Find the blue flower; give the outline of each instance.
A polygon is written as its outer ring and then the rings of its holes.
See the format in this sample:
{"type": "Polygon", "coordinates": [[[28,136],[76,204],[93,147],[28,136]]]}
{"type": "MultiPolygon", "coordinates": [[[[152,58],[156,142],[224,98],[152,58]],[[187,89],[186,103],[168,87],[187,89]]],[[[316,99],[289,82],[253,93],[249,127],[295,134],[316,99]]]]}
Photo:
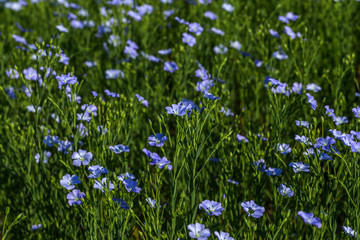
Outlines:
{"type": "Polygon", "coordinates": [[[270,167],[267,169],[263,171],[269,176],[280,176],[281,172],[282,174],[282,169],[278,168],[274,168],[270,167]]]}
{"type": "Polygon", "coordinates": [[[181,117],[185,115],[187,110],[188,106],[185,105],[181,102],[177,103],[179,104],[172,104],[172,107],[167,106],[167,107],[164,108],[166,109],[168,114],[172,114],[177,116],[181,116],[181,117]]]}
{"type": "Polygon", "coordinates": [[[80,123],[80,124],[76,126],[79,132],[80,136],[80,137],[84,137],[89,135],[89,134],[87,129],[83,123],[80,123]]]}
{"type": "Polygon", "coordinates": [[[78,152],[74,152],[71,157],[73,160],[73,165],[79,167],[82,165],[88,165],[91,160],[92,160],[93,156],[94,155],[90,152],[85,151],[87,150],[83,150],[79,149],[78,152]]]}
{"type": "Polygon", "coordinates": [[[252,200],[247,202],[242,202],[241,205],[246,213],[248,213],[248,216],[252,216],[253,217],[258,218],[262,216],[265,210],[265,208],[261,206],[259,206],[252,200]]]}
{"type": "Polygon", "coordinates": [[[108,96],[115,98],[119,98],[120,96],[120,95],[114,92],[110,92],[107,88],[105,91],[104,89],[104,93],[108,96]]]}
{"type": "Polygon", "coordinates": [[[61,76],[57,76],[56,78],[58,81],[58,85],[59,89],[61,89],[63,85],[67,85],[68,84],[72,85],[76,83],[77,83],[77,77],[73,76],[72,77],[70,73],[66,74],[67,75],[62,74],[61,76]]]}
{"type": "Polygon", "coordinates": [[[65,56],[67,55],[62,53],[58,56],[60,56],[59,63],[63,63],[64,65],[68,65],[69,63],[69,59],[70,61],[69,57],[65,56]]]}
{"type": "Polygon", "coordinates": [[[360,142],[351,141],[350,144],[351,148],[351,152],[360,153],[360,142]]]}
{"type": "Polygon", "coordinates": [[[67,196],[68,202],[70,206],[77,205],[81,205],[82,203],[81,199],[85,197],[85,193],[84,192],[80,192],[80,190],[78,189],[73,189],[72,192],[68,193],[67,196]]]}
{"type": "MultiPolygon", "coordinates": [[[[352,130],[351,129],[350,134],[354,136],[358,139],[360,139],[360,132],[356,132],[352,130]]],[[[341,134],[339,137],[340,137],[343,135],[341,134]]],[[[340,130],[339,132],[341,133],[340,130]]]]}
{"type": "Polygon", "coordinates": [[[136,21],[140,21],[142,20],[142,16],[138,13],[132,10],[129,10],[128,12],[128,16],[129,16],[135,20],[136,21]]]}
{"type": "Polygon", "coordinates": [[[119,77],[124,78],[124,73],[120,70],[114,69],[110,69],[105,71],[105,75],[106,79],[118,79],[119,77]]]}
{"type": "Polygon", "coordinates": [[[216,231],[215,230],[214,234],[217,238],[219,240],[234,240],[234,238],[230,237],[230,234],[226,232],[222,232],[222,230],[220,233],[216,231]]]}
{"type": "Polygon", "coordinates": [[[232,113],[230,109],[226,109],[223,107],[218,111],[225,114],[225,116],[234,116],[234,114],[233,111],[232,113]]]}
{"type": "Polygon", "coordinates": [[[229,178],[227,181],[230,183],[232,183],[237,185],[240,183],[237,181],[233,180],[229,178]]]}
{"type": "Polygon", "coordinates": [[[129,147],[121,144],[117,145],[111,146],[109,146],[109,149],[112,150],[115,154],[119,154],[123,152],[129,152],[129,147]]]}
{"type": "Polygon", "coordinates": [[[240,144],[243,140],[246,144],[248,141],[248,139],[246,137],[239,134],[237,134],[236,137],[237,140],[240,144]]]}
{"type": "Polygon", "coordinates": [[[299,94],[301,94],[303,90],[303,87],[301,83],[294,82],[292,88],[292,92],[299,94]]]}
{"type": "Polygon", "coordinates": [[[138,182],[136,181],[131,180],[133,179],[126,179],[121,183],[123,183],[125,187],[128,192],[132,192],[139,193],[141,190],[142,189],[138,187],[138,182]]]}
{"type": "Polygon", "coordinates": [[[140,94],[135,94],[135,95],[140,103],[141,103],[145,106],[148,107],[148,101],[144,99],[145,98],[139,95],[140,94]]]}
{"type": "Polygon", "coordinates": [[[353,108],[352,110],[356,118],[360,118],[360,107],[355,107],[357,108],[353,108]]]}
{"type": "Polygon", "coordinates": [[[295,120],[296,125],[298,126],[302,126],[306,128],[309,128],[310,124],[306,121],[303,121],[295,120]]]}
{"type": "Polygon", "coordinates": [[[230,41],[230,46],[235,49],[239,51],[241,50],[242,46],[240,42],[238,41],[230,41]]]}
{"type": "MultiPolygon", "coordinates": [[[[194,110],[199,110],[198,105],[196,105],[193,101],[186,99],[184,99],[180,102],[182,102],[185,107],[186,105],[186,109],[189,116],[190,115],[193,109],[194,110]]],[[[203,110],[200,110],[200,114],[201,112],[203,110]]]]}
{"type": "Polygon", "coordinates": [[[280,186],[279,188],[278,186],[278,190],[281,195],[286,196],[293,197],[294,193],[291,188],[287,187],[286,186],[283,182],[280,186]]]}
{"type": "MultiPolygon", "coordinates": [[[[212,86],[214,85],[213,80],[212,80],[206,79],[208,80],[205,80],[197,82],[197,85],[196,90],[198,91],[205,92],[209,91],[212,86]]],[[[198,69],[197,71],[199,71],[198,69]]],[[[206,72],[205,73],[206,75],[206,72]]],[[[207,75],[206,76],[207,78],[207,75]]]]}
{"type": "Polygon", "coordinates": [[[19,74],[17,70],[11,68],[5,71],[5,72],[7,76],[8,77],[12,79],[17,79],[19,78],[19,74]]]}
{"type": "Polygon", "coordinates": [[[81,103],[81,97],[76,94],[76,92],[72,93],[71,90],[70,86],[68,85],[67,85],[65,90],[67,94],[67,96],[69,100],[69,102],[75,101],[76,102],[79,104],[81,103]]]}
{"type": "Polygon", "coordinates": [[[143,56],[149,60],[149,61],[156,62],[160,62],[161,60],[161,58],[158,58],[152,55],[149,55],[143,52],[141,52],[143,56]]]}
{"type": "Polygon", "coordinates": [[[54,145],[59,143],[59,141],[58,136],[53,135],[55,136],[53,136],[47,135],[43,141],[43,143],[50,147],[54,146],[54,145]]]}
{"type": "Polygon", "coordinates": [[[288,20],[295,21],[299,18],[299,16],[292,13],[293,12],[288,12],[286,15],[286,17],[288,20]]]}
{"type": "Polygon", "coordinates": [[[234,8],[231,4],[227,3],[223,3],[222,7],[225,11],[229,12],[233,12],[234,8]]]}
{"type": "Polygon", "coordinates": [[[288,57],[283,51],[279,45],[278,49],[279,47],[279,51],[275,51],[272,55],[272,57],[273,57],[281,61],[285,59],[288,59],[288,57]]]}
{"type": "Polygon", "coordinates": [[[314,214],[312,213],[308,213],[301,211],[300,210],[297,214],[301,217],[302,217],[303,221],[308,224],[313,225],[319,228],[320,230],[321,226],[321,221],[318,217],[314,217],[314,214]]]}
{"type": "Polygon", "coordinates": [[[254,132],[254,135],[261,139],[263,141],[268,141],[268,139],[264,137],[263,137],[259,134],[255,134],[254,132]]]}
{"type": "Polygon", "coordinates": [[[172,165],[170,165],[171,162],[166,159],[168,158],[164,157],[160,158],[159,155],[158,157],[154,157],[152,162],[148,163],[151,165],[158,165],[159,169],[161,169],[167,165],[167,169],[171,170],[172,169],[172,165]]]}
{"type": "Polygon", "coordinates": [[[86,113],[78,113],[77,116],[77,120],[81,121],[85,121],[90,122],[92,118],[91,115],[90,115],[86,113]]]}
{"type": "Polygon", "coordinates": [[[342,117],[338,116],[333,119],[333,120],[337,126],[338,126],[344,123],[348,123],[348,121],[347,117],[343,116],[342,117]]]}
{"type": "Polygon", "coordinates": [[[344,226],[342,227],[344,231],[347,235],[354,237],[357,237],[357,233],[349,226],[344,226]]]}
{"type": "Polygon", "coordinates": [[[283,144],[278,143],[277,146],[277,152],[278,150],[281,154],[286,155],[291,152],[291,148],[289,144],[281,143],[283,144]]]}
{"type": "Polygon", "coordinates": [[[264,82],[265,87],[271,86],[269,87],[277,86],[280,82],[280,81],[268,76],[266,76],[264,82]]]}
{"type": "Polygon", "coordinates": [[[187,44],[191,47],[195,45],[196,43],[196,38],[192,36],[193,35],[186,33],[181,34],[183,35],[182,41],[187,44]]]}
{"type": "Polygon", "coordinates": [[[64,175],[60,181],[60,184],[68,190],[71,190],[75,188],[75,184],[77,184],[81,183],[81,181],[78,176],[74,175],[71,176],[70,174],[65,174],[67,175],[64,175]]]}
{"type": "Polygon", "coordinates": [[[343,143],[343,144],[347,146],[351,146],[352,144],[353,141],[354,143],[354,136],[350,134],[344,134],[339,138],[343,143]]]}
{"type": "Polygon", "coordinates": [[[114,196],[112,200],[117,203],[121,205],[119,206],[124,209],[130,209],[130,208],[125,201],[119,198],[115,197],[114,196]]]}
{"type": "Polygon", "coordinates": [[[165,135],[165,134],[158,133],[155,135],[151,135],[148,139],[149,142],[148,142],[150,146],[162,147],[168,139],[165,135]]]}
{"type": "Polygon", "coordinates": [[[275,87],[271,88],[271,91],[276,94],[283,94],[287,96],[289,96],[290,92],[288,89],[288,85],[285,83],[280,83],[275,87]]]}
{"type": "Polygon", "coordinates": [[[194,223],[196,224],[190,224],[186,227],[190,230],[189,235],[191,238],[195,238],[199,240],[207,240],[207,238],[211,236],[210,230],[205,228],[205,225],[198,223],[194,223]]]}
{"type": "Polygon", "coordinates": [[[142,189],[137,186],[138,185],[137,181],[133,181],[134,178],[135,180],[135,176],[132,174],[127,172],[124,174],[122,174],[117,177],[119,181],[123,183],[128,192],[132,192],[139,193],[141,190],[142,189]]]}
{"type": "Polygon", "coordinates": [[[22,85],[22,91],[24,91],[24,93],[25,93],[27,97],[31,97],[32,96],[32,92],[33,92],[32,88],[29,86],[22,85]]]}
{"type": "Polygon", "coordinates": [[[41,108],[40,106],[38,106],[30,105],[26,107],[28,111],[33,113],[38,112],[40,112],[41,108]]]}
{"type": "Polygon", "coordinates": [[[124,52],[127,56],[128,54],[130,58],[135,59],[137,58],[138,54],[137,50],[136,49],[129,46],[125,46],[124,52]]]}
{"type": "Polygon", "coordinates": [[[210,100],[219,100],[220,98],[221,97],[217,97],[212,94],[208,92],[204,92],[204,97],[205,97],[210,100]]]}
{"type": "MultiPolygon", "coordinates": [[[[196,70],[195,73],[195,77],[201,78],[203,80],[208,80],[209,78],[209,76],[206,69],[204,68],[200,68],[196,70]]],[[[197,85],[196,91],[200,91],[198,85],[198,84],[202,82],[198,82],[197,85]]],[[[204,88],[203,90],[205,90],[204,88]]]]}
{"type": "Polygon", "coordinates": [[[173,18],[178,21],[180,24],[184,24],[188,25],[190,23],[186,21],[187,20],[181,19],[178,17],[173,18]]]}
{"type": "MultiPolygon", "coordinates": [[[[52,154],[52,153],[48,151],[44,151],[44,156],[43,154],[44,160],[43,158],[43,163],[47,163],[52,154]]],[[[38,153],[35,155],[36,163],[39,163],[40,161],[40,157],[41,157],[39,153],[38,153]]]]}
{"type": "Polygon", "coordinates": [[[262,171],[260,172],[265,172],[265,170],[266,166],[265,161],[264,159],[259,159],[261,160],[255,161],[254,160],[253,165],[257,168],[255,169],[262,171]]]}
{"type": "Polygon", "coordinates": [[[165,19],[166,19],[175,13],[176,12],[172,9],[168,10],[163,11],[163,13],[165,17],[165,19]]]}
{"type": "Polygon", "coordinates": [[[87,60],[89,61],[85,61],[84,63],[88,68],[92,68],[97,66],[97,63],[93,61],[87,60]]]}
{"type": "Polygon", "coordinates": [[[218,44],[220,45],[214,47],[213,50],[216,54],[226,54],[228,50],[228,48],[222,44],[218,44]]]}
{"type": "Polygon", "coordinates": [[[221,215],[221,211],[225,210],[224,209],[221,205],[221,203],[219,202],[207,200],[205,200],[200,204],[199,205],[199,209],[201,209],[203,208],[208,215],[213,216],[217,216],[221,215]]]}
{"type": "Polygon", "coordinates": [[[93,166],[89,166],[88,170],[92,172],[88,177],[89,178],[94,178],[94,179],[99,177],[102,174],[107,174],[108,172],[109,171],[105,168],[101,166],[97,165],[91,165],[93,166]]]}
{"type": "Polygon", "coordinates": [[[203,30],[202,26],[198,23],[191,23],[187,26],[189,26],[189,32],[194,33],[198,36],[202,34],[201,33],[203,32],[203,30]]]}
{"type": "Polygon", "coordinates": [[[256,60],[255,58],[254,62],[256,67],[260,68],[263,64],[263,62],[259,60],[256,60]]]}
{"type": "Polygon", "coordinates": [[[333,136],[337,139],[339,139],[343,137],[343,133],[341,131],[334,129],[330,129],[329,132],[333,134],[333,136]]]}
{"type": "Polygon", "coordinates": [[[153,7],[151,5],[145,4],[144,5],[138,6],[135,8],[138,10],[139,14],[143,16],[144,15],[148,13],[149,14],[151,14],[153,11],[153,7]]]}
{"type": "Polygon", "coordinates": [[[171,53],[172,51],[172,49],[161,49],[163,50],[159,50],[158,53],[161,55],[167,55],[171,53]]]}
{"type": "Polygon", "coordinates": [[[286,24],[290,22],[289,21],[285,16],[280,16],[279,15],[278,20],[286,24]]]}
{"type": "Polygon", "coordinates": [[[20,36],[13,34],[12,36],[16,42],[21,43],[25,45],[27,45],[27,43],[26,39],[20,36]]]}
{"type": "Polygon", "coordinates": [[[311,147],[312,143],[308,141],[309,139],[308,137],[296,135],[295,138],[295,140],[301,142],[299,143],[304,143],[306,145],[310,145],[311,147]]]}
{"type": "Polygon", "coordinates": [[[172,61],[166,61],[164,64],[164,71],[169,71],[167,72],[173,73],[177,70],[179,69],[176,63],[172,61]]]}
{"type": "Polygon", "coordinates": [[[9,86],[5,88],[5,91],[9,98],[15,99],[16,98],[14,88],[15,87],[9,86]]]}
{"type": "Polygon", "coordinates": [[[332,157],[325,153],[320,153],[319,159],[322,160],[332,160],[332,157]]]}
{"type": "Polygon", "coordinates": [[[225,32],[220,29],[219,29],[212,27],[211,30],[212,32],[218,35],[224,36],[225,34],[225,32]]]}
{"type": "Polygon", "coordinates": [[[286,26],[284,27],[285,31],[284,29],[285,34],[287,34],[291,39],[295,39],[296,37],[296,35],[291,28],[292,27],[286,26]]]}
{"type": "Polygon", "coordinates": [[[321,91],[322,88],[314,83],[309,83],[311,84],[306,85],[306,90],[311,91],[312,91],[316,92],[321,91]]]}
{"type": "Polygon", "coordinates": [[[118,176],[118,180],[122,182],[127,179],[135,179],[135,176],[133,174],[126,172],[125,174],[121,174],[118,176]]]}
{"type": "Polygon", "coordinates": [[[153,198],[152,200],[150,197],[146,199],[146,200],[151,208],[155,208],[156,206],[156,202],[153,198]]]}
{"type": "Polygon", "coordinates": [[[66,28],[61,24],[62,25],[57,25],[56,28],[61,32],[68,33],[69,32],[67,28],[66,28]]]}
{"type": "Polygon", "coordinates": [[[302,153],[305,155],[309,158],[311,157],[315,157],[315,152],[313,148],[310,148],[308,149],[304,152],[302,153]]]}
{"type": "Polygon", "coordinates": [[[331,149],[331,145],[335,144],[336,143],[335,139],[331,138],[332,137],[327,136],[325,139],[321,137],[317,139],[316,138],[316,143],[314,145],[315,149],[316,148],[322,147],[322,151],[323,150],[330,152],[332,151],[331,149]]]}
{"type": "Polygon", "coordinates": [[[84,24],[80,21],[74,19],[74,21],[73,19],[70,23],[71,27],[75,28],[76,29],[82,29],[84,28],[84,24]]]}
{"type": "Polygon", "coordinates": [[[104,126],[101,125],[98,125],[97,127],[97,131],[103,135],[104,135],[108,132],[108,128],[107,130],[104,126]]]}
{"type": "Polygon", "coordinates": [[[210,11],[208,11],[204,13],[204,16],[210,19],[210,20],[214,20],[218,18],[216,14],[210,11]]]}
{"type": "Polygon", "coordinates": [[[172,162],[168,161],[166,157],[162,157],[162,159],[157,153],[153,153],[148,150],[145,148],[144,147],[143,151],[146,155],[152,159],[153,161],[148,164],[153,165],[158,165],[159,169],[161,169],[165,166],[168,165],[167,169],[168,168],[170,170],[172,169],[172,165],[168,164],[172,162]]]}
{"type": "Polygon", "coordinates": [[[112,184],[110,180],[108,184],[107,182],[108,178],[102,178],[101,182],[96,180],[95,179],[94,188],[97,189],[98,189],[102,191],[103,193],[105,189],[108,189],[109,191],[114,189],[115,188],[113,182],[112,184]]]}
{"type": "Polygon", "coordinates": [[[311,171],[309,169],[309,165],[305,164],[302,162],[292,162],[288,165],[293,168],[293,170],[295,173],[300,172],[307,172],[311,171]]]}
{"type": "Polygon", "coordinates": [[[315,109],[316,111],[317,106],[317,102],[311,94],[307,93],[306,94],[308,98],[308,103],[310,103],[310,104],[314,111],[315,109]]]}
{"type": "Polygon", "coordinates": [[[121,43],[121,41],[120,36],[119,36],[112,34],[111,34],[108,39],[107,42],[111,45],[115,47],[119,46],[121,43]]]}
{"type": "Polygon", "coordinates": [[[30,227],[30,230],[35,231],[33,230],[37,230],[43,227],[43,226],[44,225],[40,224],[35,225],[37,224],[33,225],[30,227]]]}
{"type": "MultiPolygon", "coordinates": [[[[197,1],[201,4],[207,5],[213,2],[212,1],[212,0],[199,0],[197,1]]],[[[194,4],[196,4],[195,2],[194,4]]]]}
{"type": "Polygon", "coordinates": [[[334,119],[336,117],[334,113],[334,109],[332,109],[327,105],[325,106],[326,112],[324,113],[328,116],[332,117],[334,119]]]}
{"type": "Polygon", "coordinates": [[[277,31],[270,29],[269,32],[272,36],[276,38],[280,38],[280,36],[277,31]]]}
{"type": "Polygon", "coordinates": [[[94,105],[90,104],[92,105],[85,104],[81,106],[81,108],[84,112],[85,111],[86,114],[91,115],[91,114],[95,116],[97,116],[97,112],[98,108],[94,105]]]}

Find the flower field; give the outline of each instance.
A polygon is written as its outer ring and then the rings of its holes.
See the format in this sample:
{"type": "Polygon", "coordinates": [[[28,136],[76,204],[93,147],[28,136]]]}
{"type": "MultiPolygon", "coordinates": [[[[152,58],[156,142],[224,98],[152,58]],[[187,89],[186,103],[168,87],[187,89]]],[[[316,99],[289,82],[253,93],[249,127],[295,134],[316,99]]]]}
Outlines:
{"type": "Polygon", "coordinates": [[[221,240],[244,239],[359,239],[360,225],[360,0],[335,1],[325,0],[114,0],[0,0],[0,183],[0,239],[216,239],[221,240]]]}

